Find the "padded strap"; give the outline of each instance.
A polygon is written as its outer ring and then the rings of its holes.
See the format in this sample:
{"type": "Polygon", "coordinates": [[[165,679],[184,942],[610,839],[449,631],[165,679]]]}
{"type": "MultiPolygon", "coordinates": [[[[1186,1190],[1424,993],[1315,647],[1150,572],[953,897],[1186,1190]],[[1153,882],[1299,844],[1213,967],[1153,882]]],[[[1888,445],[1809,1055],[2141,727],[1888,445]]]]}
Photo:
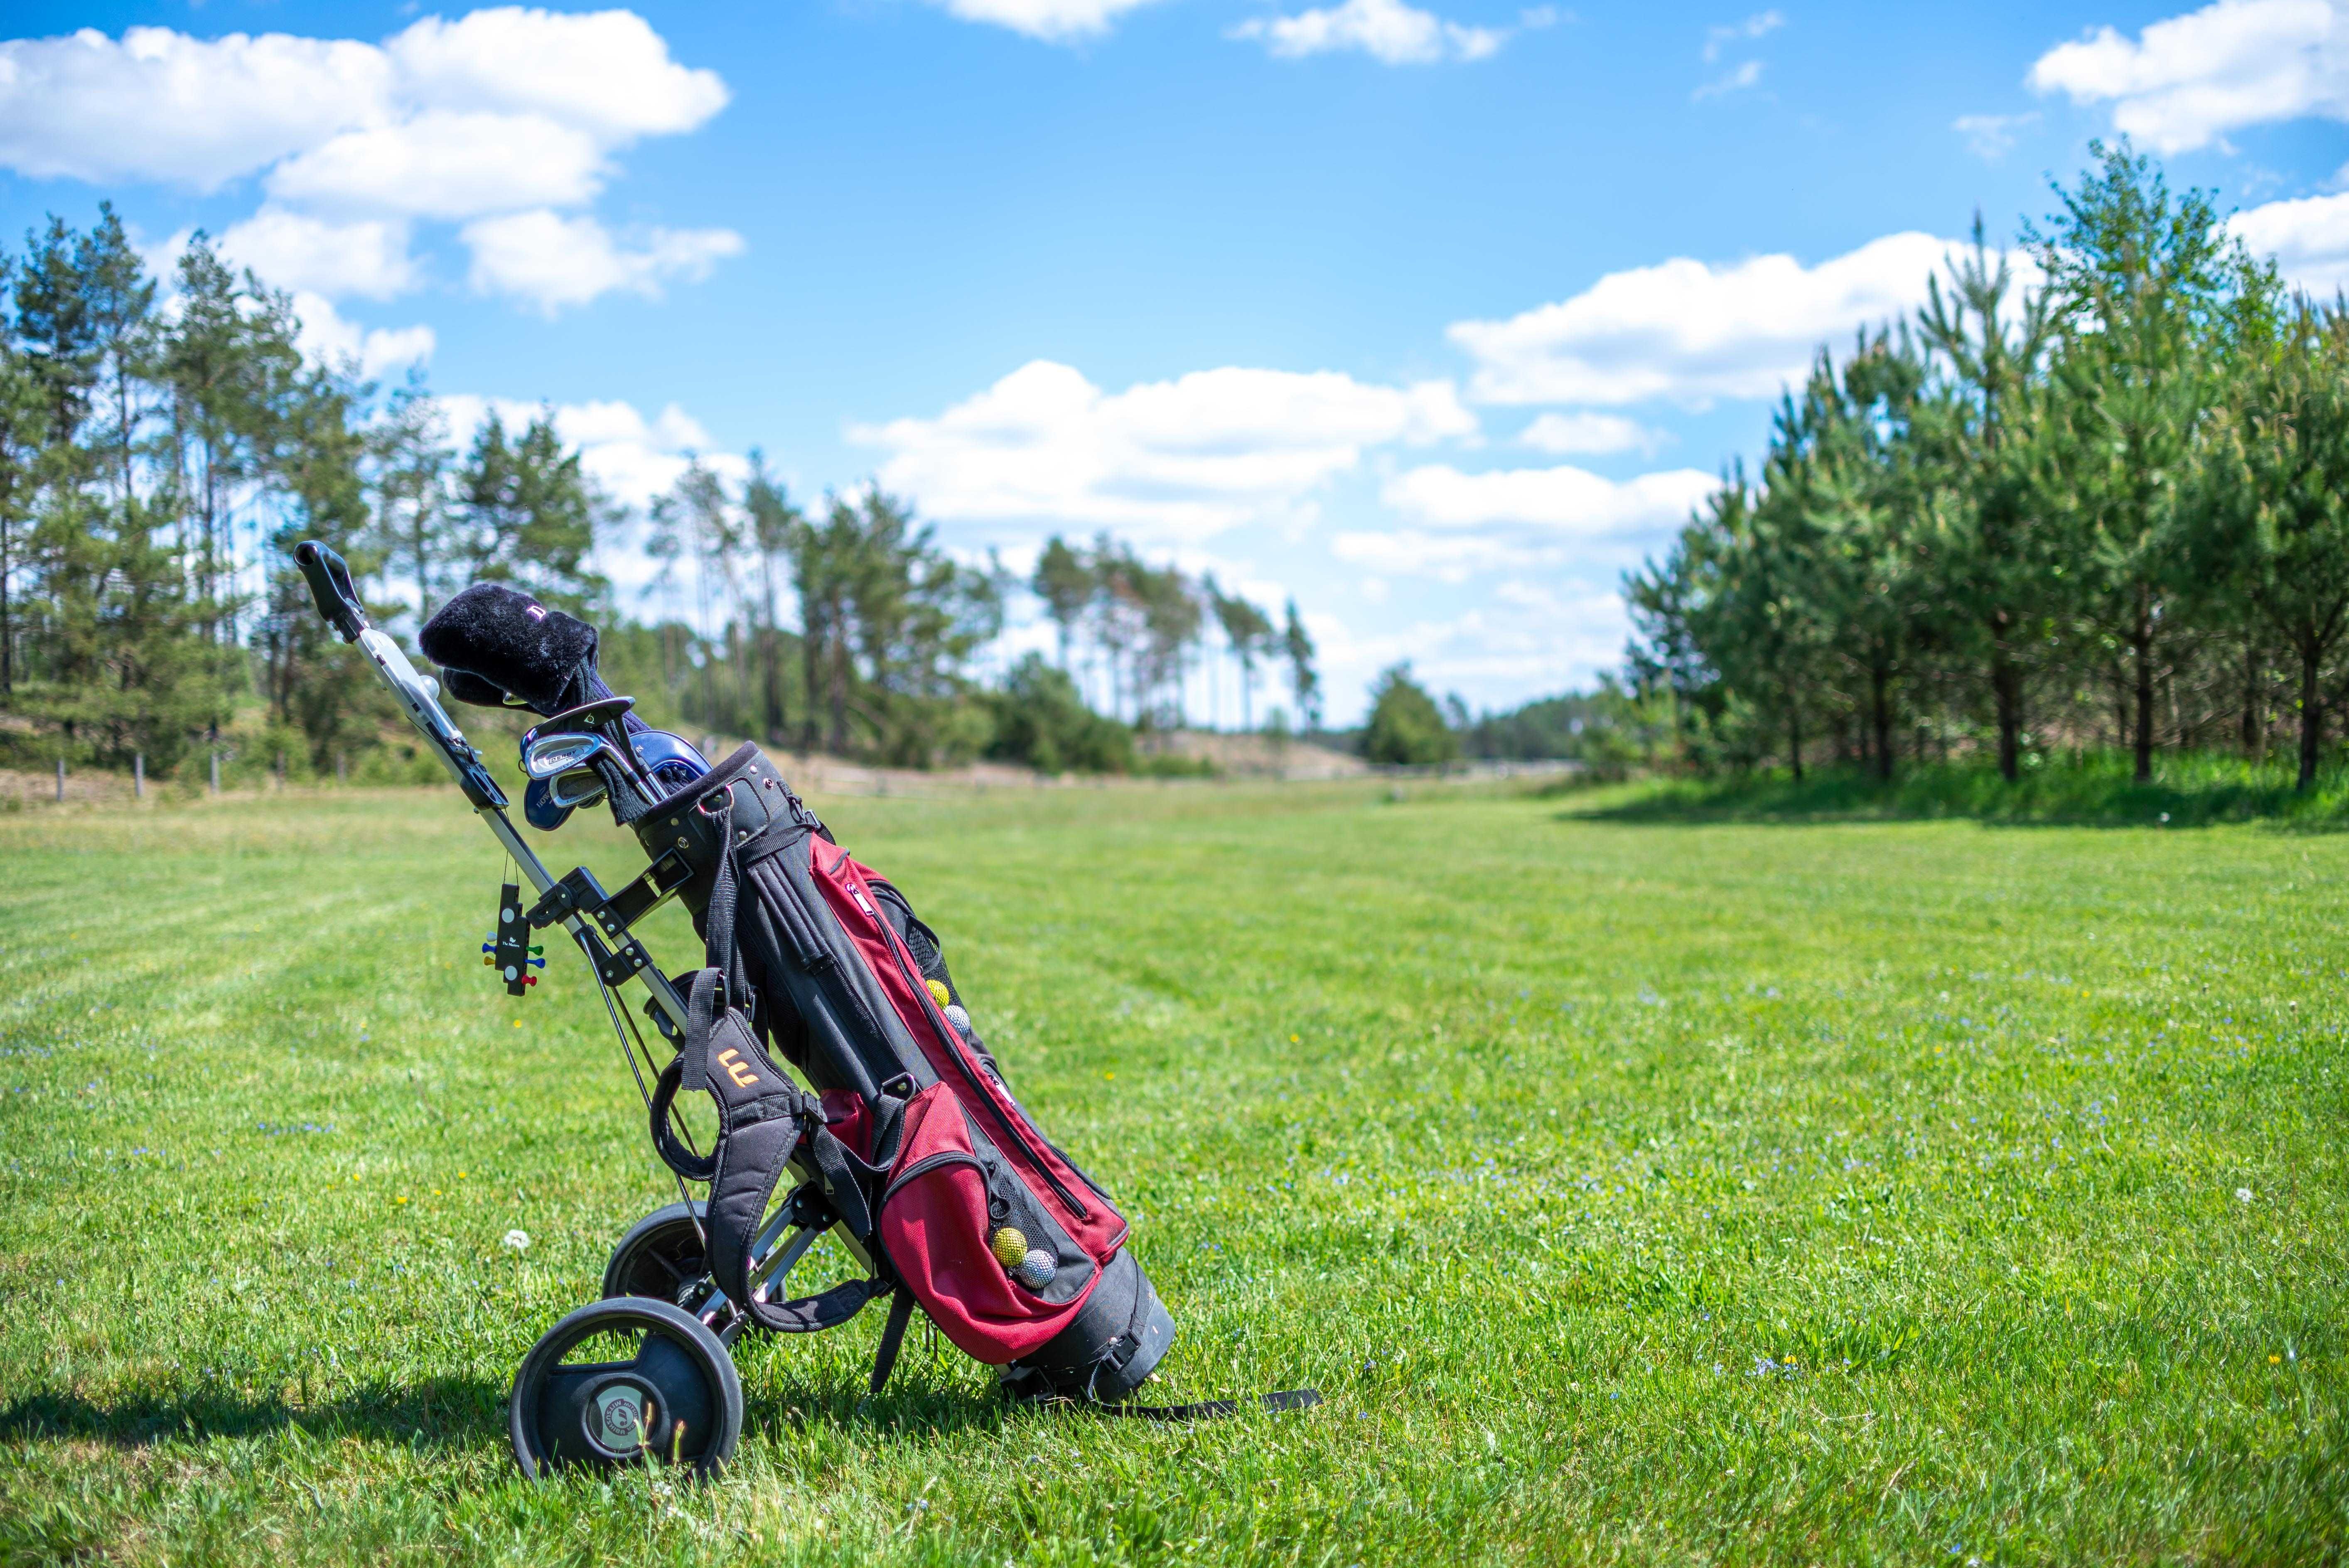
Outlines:
{"type": "Polygon", "coordinates": [[[753,1298],[746,1305],[757,1321],[769,1329],[781,1333],[819,1332],[841,1326],[857,1315],[872,1299],[889,1288],[875,1278],[845,1282],[817,1294],[773,1305],[753,1298]]]}
{"type": "Polygon", "coordinates": [[[1217,1399],[1168,1407],[1148,1407],[1112,1404],[1092,1407],[1105,1413],[1161,1421],[1184,1421],[1221,1418],[1236,1414],[1244,1408],[1259,1407],[1270,1414],[1310,1408],[1323,1402],[1320,1391],[1310,1387],[1260,1395],[1248,1400],[1217,1399]]]}
{"type": "MultiPolygon", "coordinates": [[[[706,965],[725,976],[730,1003],[750,1011],[751,1004],[743,966],[735,938],[740,896],[740,881],[733,836],[735,797],[731,784],[719,793],[724,803],[717,814],[719,849],[713,882],[705,913],[706,965]]],[[[696,806],[697,811],[708,803],[706,799],[696,806]]]]}
{"type": "Polygon", "coordinates": [[[657,1080],[649,1109],[651,1138],[660,1157],[675,1172],[693,1181],[709,1181],[716,1173],[718,1160],[714,1150],[709,1155],[697,1155],[678,1140],[669,1111],[681,1083],[686,1055],[682,1051],[663,1068],[657,1080]]]}

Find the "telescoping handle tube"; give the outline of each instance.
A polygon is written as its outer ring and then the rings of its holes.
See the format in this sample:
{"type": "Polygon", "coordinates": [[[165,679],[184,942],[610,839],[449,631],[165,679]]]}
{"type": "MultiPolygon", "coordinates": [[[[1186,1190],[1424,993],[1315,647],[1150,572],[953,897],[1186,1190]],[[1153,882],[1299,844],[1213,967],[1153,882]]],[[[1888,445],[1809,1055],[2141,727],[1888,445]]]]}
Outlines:
{"type": "Polygon", "coordinates": [[[317,541],[305,541],[295,546],[295,558],[308,583],[321,615],[347,642],[357,644],[398,700],[409,721],[426,738],[476,810],[503,808],[507,799],[473,748],[440,704],[437,684],[417,672],[397,643],[369,624],[347,566],[338,554],[317,541]]]}

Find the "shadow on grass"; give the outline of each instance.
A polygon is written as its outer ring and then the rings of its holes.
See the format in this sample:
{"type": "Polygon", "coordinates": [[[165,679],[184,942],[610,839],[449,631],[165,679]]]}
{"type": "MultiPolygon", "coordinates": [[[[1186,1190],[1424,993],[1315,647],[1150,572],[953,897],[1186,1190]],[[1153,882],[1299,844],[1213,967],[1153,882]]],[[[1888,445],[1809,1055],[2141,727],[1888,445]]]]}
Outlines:
{"type": "Polygon", "coordinates": [[[36,1394],[0,1408],[0,1443],[61,1438],[137,1449],[176,1439],[252,1436],[297,1427],[309,1436],[328,1439],[357,1437],[436,1448],[470,1447],[490,1437],[504,1440],[507,1385],[467,1378],[438,1378],[403,1388],[372,1387],[325,1403],[295,1405],[280,1398],[248,1397],[205,1389],[146,1396],[133,1394],[106,1404],[70,1395],[36,1394]]]}
{"type": "Polygon", "coordinates": [[[1911,768],[1889,784],[1852,769],[1813,769],[1799,782],[1780,769],[1706,779],[1652,780],[1568,808],[1561,820],[1651,824],[1806,823],[1957,820],[2007,826],[2199,827],[2255,821],[2294,832],[2349,831],[2349,767],[2334,766],[2301,791],[2290,768],[2263,766],[2235,758],[2188,754],[2162,758],[2150,781],[2136,781],[2127,757],[2040,759],[2011,784],[1988,765],[1951,764],[1911,768]]]}
{"type": "MultiPolygon", "coordinates": [[[[305,1436],[327,1440],[353,1438],[446,1450],[507,1442],[507,1382],[450,1377],[403,1387],[368,1387],[336,1400],[309,1405],[205,1390],[121,1398],[105,1404],[72,1395],[36,1394],[0,1408],[0,1444],[61,1439],[135,1449],[177,1439],[253,1437],[298,1427],[305,1436]]],[[[771,1389],[747,1387],[746,1434],[813,1426],[914,1432],[936,1438],[999,1423],[1013,1407],[950,1384],[930,1384],[900,1377],[881,1397],[867,1396],[861,1380],[821,1387],[792,1382],[771,1389]]]]}

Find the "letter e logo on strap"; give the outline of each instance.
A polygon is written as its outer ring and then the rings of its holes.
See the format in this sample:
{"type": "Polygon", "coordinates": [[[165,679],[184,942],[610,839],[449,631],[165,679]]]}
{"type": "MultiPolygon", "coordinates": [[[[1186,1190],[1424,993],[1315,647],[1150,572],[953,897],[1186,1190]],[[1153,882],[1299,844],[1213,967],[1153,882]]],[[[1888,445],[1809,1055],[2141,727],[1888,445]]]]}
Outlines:
{"type": "Polygon", "coordinates": [[[730,1047],[720,1052],[717,1059],[725,1068],[736,1087],[748,1088],[761,1081],[757,1075],[750,1071],[748,1064],[740,1057],[738,1050],[730,1047]]]}

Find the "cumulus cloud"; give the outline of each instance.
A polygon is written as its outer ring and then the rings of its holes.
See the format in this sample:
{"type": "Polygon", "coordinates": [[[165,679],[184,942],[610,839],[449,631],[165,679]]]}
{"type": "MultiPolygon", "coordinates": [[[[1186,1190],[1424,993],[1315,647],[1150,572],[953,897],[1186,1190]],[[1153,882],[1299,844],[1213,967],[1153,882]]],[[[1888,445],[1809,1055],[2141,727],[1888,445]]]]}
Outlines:
{"type": "Polygon", "coordinates": [[[2229,227],[2259,257],[2273,256],[2287,284],[2323,298],[2349,287],[2349,192],[2275,201],[2240,212],[2230,221],[2229,227]]]}
{"type": "Polygon", "coordinates": [[[202,41],[166,27],[129,27],[119,41],[91,28],[57,38],[0,40],[0,163],[35,178],[70,177],[93,183],[152,179],[210,190],[368,119],[389,97],[395,67],[382,49],[351,41],[235,34],[202,41]]]}
{"type": "Polygon", "coordinates": [[[389,372],[429,360],[438,342],[429,325],[366,329],[342,316],[331,301],[314,292],[295,291],[292,303],[299,325],[295,342],[305,356],[315,363],[355,364],[363,377],[382,378],[389,372]]]}
{"type": "Polygon", "coordinates": [[[1690,469],[1655,472],[1616,482],[1571,465],[1471,472],[1438,463],[1414,468],[1390,480],[1381,490],[1384,501],[1405,518],[1432,528],[1460,531],[1515,527],[1547,539],[1567,541],[1651,532],[1677,525],[1720,483],[1717,477],[1690,469]]]}
{"type": "Polygon", "coordinates": [[[748,477],[748,461],[740,454],[719,449],[706,428],[674,402],[650,416],[626,401],[606,400],[554,404],[471,394],[443,394],[436,399],[459,449],[469,448],[485,419],[494,412],[511,437],[542,416],[551,416],[559,438],[580,452],[583,469],[605,495],[626,511],[614,527],[600,531],[595,566],[612,581],[624,603],[648,605],[650,613],[692,618],[696,608],[676,581],[661,583],[661,564],[645,549],[645,513],[654,500],[671,489],[696,459],[736,488],[748,477]]]}
{"type": "Polygon", "coordinates": [[[327,296],[384,299],[406,291],[416,284],[418,268],[409,253],[407,226],[396,221],[368,220],[339,223],[277,208],[266,207],[221,234],[217,249],[233,265],[250,270],[274,286],[327,296]]]}
{"type": "Polygon", "coordinates": [[[1650,454],[1669,439],[1665,433],[1620,416],[1584,411],[1572,413],[1545,413],[1533,421],[1518,438],[1523,444],[1557,455],[1587,454],[1599,455],[1635,450],[1650,454]]]}
{"type": "Polygon", "coordinates": [[[597,195],[606,169],[603,147],[588,131],[536,115],[436,110],[394,124],[345,132],[278,165],[266,178],[267,191],[275,199],[348,211],[388,211],[453,220],[534,203],[578,204],[597,195]]]}
{"type": "Polygon", "coordinates": [[[1447,335],[1475,361],[1471,396],[1491,402],[1619,405],[1660,398],[1699,408],[1717,399],[1770,397],[1803,375],[1820,344],[1845,341],[1856,328],[1904,314],[1919,302],[1952,242],[1920,232],[1892,234],[1811,267],[1785,253],[1716,265],[1684,258],[1606,275],[1582,293],[1502,321],[1466,321],[1452,325],[1447,335]]]}
{"type": "MultiPolygon", "coordinates": [[[[1259,42],[1273,56],[1288,59],[1346,50],[1366,54],[1388,65],[1425,64],[1484,59],[1496,53],[1508,36],[1504,30],[1462,25],[1394,0],[1346,0],[1339,5],[1282,16],[1250,18],[1229,30],[1229,38],[1259,42]]],[[[1527,25],[1546,25],[1553,15],[1527,14],[1527,25]]]]}
{"type": "Polygon", "coordinates": [[[650,418],[631,404],[613,399],[552,405],[469,394],[449,394],[437,398],[458,446],[466,446],[490,414],[495,413],[510,433],[550,414],[560,437],[581,452],[583,468],[610,499],[638,511],[672,487],[694,458],[737,483],[749,473],[746,459],[719,449],[705,427],[673,402],[650,418]]]}
{"type": "MultiPolygon", "coordinates": [[[[719,111],[729,96],[717,74],[675,62],[665,41],[639,15],[617,10],[575,15],[508,6],[421,20],[378,44],[241,33],[206,41],[159,26],[0,42],[0,165],[27,175],[110,182],[148,180],[212,191],[237,178],[258,176],[270,202],[223,237],[224,248],[273,280],[329,294],[380,295],[413,285],[406,228],[411,220],[481,221],[586,205],[612,175],[615,155],[644,137],[691,131],[719,111]]],[[[662,277],[698,275],[741,242],[719,231],[659,232],[634,252],[603,240],[571,271],[572,284],[509,288],[537,304],[572,303],[577,278],[602,277],[604,287],[649,293],[662,277]]],[[[527,270],[526,225],[483,231],[497,255],[476,270],[501,288],[527,270]]]]}
{"type": "Polygon", "coordinates": [[[2313,115],[2349,120],[2349,15],[2329,0],[2219,0],[2197,11],[2152,24],[2132,39],[2109,26],[2051,50],[2033,65],[2028,83],[2042,93],[2064,92],[2075,104],[2110,104],[2115,128],[2168,154],[2207,146],[2240,128],[2313,115]]]}
{"type": "Polygon", "coordinates": [[[1715,477],[1692,469],[1661,471],[1617,482],[1572,466],[1466,472],[1445,464],[1418,466],[1386,481],[1381,498],[1405,523],[1386,531],[1346,531],[1333,537],[1332,549],[1339,558],[1380,574],[1426,577],[1454,583],[1485,573],[1556,573],[1565,569],[1619,568],[1639,559],[1661,533],[1678,526],[1719,483],[1715,477]]]}
{"type": "Polygon", "coordinates": [[[936,417],[852,427],[850,438],[888,451],[877,475],[884,487],[918,498],[927,511],[947,519],[1117,529],[1149,542],[1195,542],[1247,521],[1293,522],[1309,517],[1314,492],[1358,467],[1369,449],[1470,436],[1476,425],[1447,381],[1386,387],[1343,376],[1226,366],[1106,393],[1069,366],[1038,359],[936,417]]]}
{"type": "MultiPolygon", "coordinates": [[[[543,143],[506,149],[513,117],[540,117],[611,150],[645,135],[691,130],[724,106],[727,91],[716,73],[678,66],[648,24],[625,10],[574,15],[505,6],[450,21],[429,17],[378,45],[272,34],[201,40],[165,27],[130,27],[119,40],[88,28],[66,37],[0,41],[0,160],[25,174],[107,181],[148,179],[211,189],[353,131],[379,130],[448,112],[492,111],[469,121],[473,155],[526,181],[543,143]]],[[[332,160],[310,176],[314,190],[342,164],[332,160]]]]}
{"type": "Polygon", "coordinates": [[[1103,35],[1120,16],[1151,0],[932,0],[960,20],[999,26],[1044,42],[1067,43],[1103,35]]]}
{"type": "Polygon", "coordinates": [[[1588,683],[1599,671],[1618,667],[1630,624],[1620,599],[1607,583],[1569,579],[1501,583],[1485,602],[1453,617],[1386,615],[1361,629],[1333,614],[1308,612],[1304,618],[1317,647],[1331,706],[1330,717],[1340,724],[1358,718],[1364,693],[1380,670],[1408,659],[1417,678],[1436,692],[1465,691],[1486,705],[1502,706],[1588,683]]]}
{"type": "Polygon", "coordinates": [[[741,253],[746,245],[740,235],[727,229],[648,230],[633,243],[623,243],[591,216],[568,217],[543,209],[478,221],[464,227],[460,235],[472,252],[471,285],[479,292],[511,295],[551,316],[564,307],[583,304],[608,292],[624,291],[656,299],[670,280],[699,281],[721,260],[741,253]]]}

